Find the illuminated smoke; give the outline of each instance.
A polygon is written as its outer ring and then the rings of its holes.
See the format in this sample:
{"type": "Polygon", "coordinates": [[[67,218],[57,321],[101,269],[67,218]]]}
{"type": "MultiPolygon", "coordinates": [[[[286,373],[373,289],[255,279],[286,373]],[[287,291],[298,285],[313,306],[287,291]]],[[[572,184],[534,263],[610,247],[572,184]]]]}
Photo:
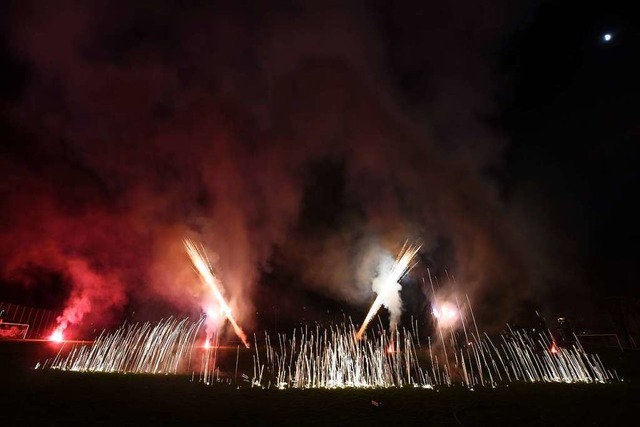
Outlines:
{"type": "Polygon", "coordinates": [[[61,334],[71,325],[79,325],[87,314],[95,309],[99,313],[108,313],[110,309],[118,308],[125,302],[124,287],[115,276],[109,274],[105,275],[100,275],[95,272],[82,260],[73,260],[69,262],[68,271],[74,284],[72,291],[62,315],[57,318],[58,325],[57,330],[61,334]]]}
{"type": "MultiPolygon", "coordinates": [[[[64,328],[107,322],[128,303],[142,307],[149,298],[161,298],[186,311],[202,304],[202,297],[189,281],[190,266],[182,257],[181,237],[192,236],[217,254],[216,273],[225,287],[225,297],[242,325],[251,325],[255,286],[262,272],[270,269],[274,245],[283,253],[278,267],[293,270],[307,285],[352,304],[362,303],[361,289],[353,290],[357,236],[379,236],[385,241],[408,235],[424,240],[427,252],[440,235],[452,241],[459,275],[471,292],[495,282],[508,302],[525,293],[531,283],[521,279],[522,287],[506,286],[530,274],[529,266],[544,264],[530,258],[531,240],[514,246],[512,232],[521,237],[526,227],[514,227],[485,173],[500,154],[501,140],[483,120],[492,116],[490,67],[478,53],[493,45],[493,34],[479,14],[466,15],[467,8],[438,4],[454,22],[438,22],[441,13],[411,13],[395,2],[374,11],[360,1],[338,9],[319,2],[302,7],[225,7],[213,3],[189,6],[174,1],[159,9],[150,2],[135,8],[127,2],[38,2],[38,8],[19,1],[6,16],[8,48],[29,71],[20,96],[3,110],[18,136],[3,142],[8,148],[0,153],[2,208],[0,223],[0,263],[2,279],[29,284],[19,273],[37,266],[64,277],[69,297],[59,324],[64,328]],[[305,180],[311,162],[343,162],[344,206],[353,206],[358,215],[338,215],[333,227],[292,232],[304,208],[305,180]],[[429,68],[409,75],[426,77],[419,82],[423,104],[411,106],[403,96],[389,64],[408,63],[429,68]],[[408,40],[394,40],[390,52],[375,16],[392,16],[400,12],[408,40]],[[405,50],[416,32],[425,49],[416,60],[405,50]],[[474,37],[459,37],[460,22],[474,37]],[[447,50],[436,44],[447,39],[447,50]]],[[[394,317],[400,310],[394,282],[385,303],[394,317]]]]}

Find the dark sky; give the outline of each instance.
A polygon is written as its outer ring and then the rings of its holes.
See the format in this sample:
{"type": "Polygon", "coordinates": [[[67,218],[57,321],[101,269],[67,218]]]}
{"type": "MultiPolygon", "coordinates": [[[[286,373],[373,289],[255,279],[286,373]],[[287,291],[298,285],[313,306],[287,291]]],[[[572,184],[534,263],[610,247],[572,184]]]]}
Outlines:
{"type": "Polygon", "coordinates": [[[450,272],[489,323],[505,321],[525,303],[551,314],[592,307],[605,297],[638,297],[637,242],[638,136],[638,22],[624,2],[611,1],[593,6],[580,2],[491,2],[490,6],[462,0],[450,2],[256,2],[241,6],[234,2],[123,1],[119,2],[1,2],[0,153],[0,300],[65,309],[70,321],[116,317],[129,310],[168,304],[185,311],[198,311],[200,295],[181,245],[185,236],[204,243],[236,309],[246,323],[258,325],[276,320],[258,313],[279,310],[284,319],[319,318],[328,313],[363,313],[371,300],[372,258],[395,253],[406,240],[423,242],[419,265],[406,283],[405,307],[420,316],[427,306],[420,282],[428,267],[443,281],[450,272]]]}
{"type": "Polygon", "coordinates": [[[503,95],[500,123],[509,134],[510,143],[503,172],[505,194],[514,194],[524,188],[548,202],[551,208],[548,214],[557,227],[557,232],[565,235],[572,241],[579,260],[588,273],[587,280],[606,295],[638,295],[639,274],[634,266],[638,253],[638,209],[636,201],[640,175],[638,169],[640,128],[636,119],[639,111],[636,95],[640,92],[640,84],[637,78],[640,68],[635,58],[639,37],[637,17],[626,8],[627,2],[612,2],[594,5],[565,2],[543,2],[528,21],[511,39],[499,59],[512,81],[512,91],[503,95]],[[613,37],[608,43],[602,39],[607,32],[613,37]]]}

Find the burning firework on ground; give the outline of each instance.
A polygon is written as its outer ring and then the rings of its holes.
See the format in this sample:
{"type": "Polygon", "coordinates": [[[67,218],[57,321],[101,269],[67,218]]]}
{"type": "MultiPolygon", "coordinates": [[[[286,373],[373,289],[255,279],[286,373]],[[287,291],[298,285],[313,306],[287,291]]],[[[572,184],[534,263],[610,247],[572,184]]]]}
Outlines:
{"type": "MultiPolygon", "coordinates": [[[[195,243],[185,238],[184,244],[187,252],[194,266],[198,272],[202,280],[211,290],[217,302],[224,317],[229,320],[236,334],[242,341],[245,346],[249,349],[249,344],[246,335],[242,329],[237,323],[233,315],[230,307],[225,300],[221,291],[221,284],[214,274],[211,266],[207,259],[206,255],[203,250],[197,247],[195,243]]],[[[212,338],[209,335],[208,339],[212,338]]]]}
{"type": "Polygon", "coordinates": [[[172,374],[177,373],[182,364],[190,358],[198,332],[203,323],[204,319],[194,322],[187,319],[178,320],[169,318],[154,325],[148,322],[141,324],[124,325],[111,334],[103,331],[93,343],[84,345],[75,345],[64,357],[62,353],[63,347],[56,357],[36,366],[43,369],[49,368],[67,371],[121,373],[172,374]]]}
{"type": "Polygon", "coordinates": [[[412,385],[433,386],[429,376],[420,366],[417,352],[412,335],[404,334],[401,341],[399,334],[390,335],[383,331],[375,337],[369,338],[366,334],[358,338],[353,324],[333,325],[326,329],[315,328],[311,330],[305,328],[295,332],[291,338],[279,334],[276,344],[272,344],[269,335],[265,336],[265,354],[261,357],[256,344],[253,385],[274,385],[280,388],[331,388],[354,387],[386,387],[412,385]],[[389,346],[394,346],[394,351],[388,351],[389,346]]]}
{"type": "Polygon", "coordinates": [[[614,380],[615,374],[605,369],[598,356],[588,354],[578,345],[568,348],[557,348],[549,332],[533,336],[517,330],[500,336],[498,345],[488,336],[472,334],[471,341],[459,346],[453,338],[439,350],[431,341],[423,347],[412,334],[406,330],[389,333],[381,329],[370,337],[366,334],[360,339],[356,338],[355,329],[351,324],[311,329],[300,329],[289,338],[279,334],[275,343],[266,335],[264,354],[260,354],[257,343],[254,359],[253,385],[292,388],[392,387],[409,386],[429,388],[461,384],[469,388],[477,386],[493,386],[514,382],[534,382],[593,383],[614,380]]]}
{"type": "Polygon", "coordinates": [[[261,357],[256,343],[253,385],[275,385],[280,388],[394,387],[408,385],[428,388],[460,382],[470,388],[477,385],[488,386],[514,381],[535,382],[603,382],[613,379],[613,374],[605,369],[597,356],[587,354],[581,346],[559,349],[550,333],[541,333],[533,338],[524,332],[510,330],[510,334],[503,334],[497,346],[487,334],[480,335],[468,297],[467,301],[474,328],[468,332],[468,323],[457,299],[455,303],[437,298],[430,274],[429,278],[433,294],[433,315],[436,320],[440,341],[423,349],[412,333],[397,328],[397,323],[392,320],[389,334],[382,329],[370,337],[364,331],[382,305],[390,307],[388,299],[397,296],[402,278],[412,267],[413,260],[420,247],[404,245],[391,271],[378,278],[377,296],[357,333],[352,324],[338,325],[323,329],[301,329],[290,338],[280,334],[273,346],[269,337],[265,336],[265,355],[261,357]],[[455,332],[462,328],[465,343],[460,345],[455,332]]]}
{"type": "MultiPolygon", "coordinates": [[[[262,344],[256,341],[253,357],[253,377],[242,374],[243,379],[253,386],[287,388],[397,387],[408,386],[428,388],[461,384],[471,389],[476,386],[493,386],[515,382],[605,382],[615,379],[615,373],[605,369],[599,357],[586,353],[579,343],[571,347],[559,347],[549,331],[533,335],[509,328],[508,332],[493,338],[480,333],[468,296],[462,306],[457,298],[438,297],[430,275],[429,279],[433,295],[432,313],[436,321],[437,339],[423,345],[418,339],[417,327],[412,324],[412,331],[400,330],[394,321],[387,332],[381,325],[374,330],[366,331],[367,326],[382,305],[389,307],[389,300],[397,293],[400,279],[411,269],[418,246],[405,246],[388,274],[379,276],[376,299],[359,330],[350,322],[326,327],[300,328],[290,336],[279,334],[274,342],[267,333],[262,344]]],[[[59,355],[36,367],[85,372],[102,372],[176,374],[186,363],[195,375],[196,366],[191,361],[200,358],[199,379],[203,383],[222,382],[218,360],[219,338],[217,333],[207,335],[201,347],[194,344],[207,316],[197,321],[168,319],[153,325],[149,323],[125,325],[110,334],[104,332],[90,345],[74,346],[66,356],[59,355]],[[203,350],[194,358],[195,349],[203,350]]],[[[244,333],[234,319],[204,254],[189,241],[185,241],[186,248],[203,281],[211,287],[225,316],[248,349],[249,345],[244,333]]],[[[235,377],[237,381],[240,346],[236,350],[235,377]]],[[[222,374],[223,381],[230,382],[229,374],[222,374]]]]}
{"type": "MultiPolygon", "coordinates": [[[[180,366],[187,359],[190,363],[197,335],[203,324],[217,318],[217,311],[209,308],[206,316],[195,322],[185,319],[178,321],[171,318],[154,325],[150,323],[125,325],[113,333],[103,332],[91,345],[74,346],[66,356],[61,356],[63,347],[55,358],[46,361],[36,367],[85,372],[150,373],[177,373],[180,366]]],[[[221,285],[214,274],[204,252],[189,240],[184,240],[185,249],[202,280],[211,291],[219,307],[222,317],[229,320],[235,332],[248,349],[249,344],[244,332],[237,323],[221,291],[221,285]]],[[[203,345],[200,370],[200,380],[209,384],[214,376],[219,377],[219,369],[217,365],[218,334],[207,327],[207,335],[203,345]]],[[[63,327],[59,326],[48,338],[53,341],[64,342],[63,327]]]]}
{"type": "MultiPolygon", "coordinates": [[[[496,339],[471,333],[470,341],[459,345],[452,334],[448,344],[448,354],[429,340],[425,347],[415,338],[416,334],[405,330],[388,333],[381,328],[358,339],[355,327],[350,323],[327,327],[301,328],[290,337],[280,333],[274,343],[266,333],[263,346],[256,341],[251,384],[255,386],[286,388],[398,387],[407,386],[428,388],[461,384],[469,388],[477,386],[492,386],[513,382],[605,382],[615,379],[615,374],[605,369],[598,356],[588,354],[578,345],[568,348],[558,347],[548,332],[532,336],[524,332],[512,330],[496,339]]],[[[61,349],[57,356],[40,364],[35,368],[85,372],[166,374],[186,373],[188,368],[199,372],[199,380],[207,384],[231,380],[227,374],[220,372],[217,336],[199,346],[194,343],[204,321],[177,320],[170,318],[154,325],[149,323],[125,325],[110,334],[103,332],[92,344],[76,345],[63,357],[61,349]],[[192,361],[200,359],[199,367],[192,361]]],[[[237,347],[235,367],[237,380],[239,347],[237,347]]]]}

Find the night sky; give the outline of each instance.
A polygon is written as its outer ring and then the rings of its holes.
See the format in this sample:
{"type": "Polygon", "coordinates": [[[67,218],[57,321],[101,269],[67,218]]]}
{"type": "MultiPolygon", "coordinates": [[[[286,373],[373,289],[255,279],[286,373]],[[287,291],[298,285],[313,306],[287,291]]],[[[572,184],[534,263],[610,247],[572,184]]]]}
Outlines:
{"type": "Polygon", "coordinates": [[[513,319],[526,306],[545,314],[587,316],[610,297],[638,298],[638,210],[635,201],[639,181],[638,66],[637,55],[640,23],[624,2],[610,1],[591,6],[583,2],[303,2],[251,2],[251,7],[234,2],[122,1],[73,2],[5,1],[0,6],[0,136],[0,300],[65,311],[76,323],[109,324],[135,312],[162,310],[200,313],[202,293],[181,244],[185,236],[203,243],[241,321],[256,328],[347,315],[362,316],[374,297],[370,284],[381,255],[394,256],[405,241],[423,243],[418,265],[403,283],[402,299],[407,315],[428,317],[428,298],[422,282],[429,270],[442,286],[455,277],[455,291],[469,294],[479,315],[489,326],[513,319]]]}
{"type": "Polygon", "coordinates": [[[630,12],[623,7],[624,2],[609,2],[605,5],[577,7],[566,2],[561,5],[544,4],[538,8],[533,20],[514,37],[503,58],[504,70],[510,73],[513,83],[511,98],[502,108],[502,124],[513,142],[507,152],[504,180],[506,192],[515,192],[515,188],[524,186],[550,204],[549,218],[556,224],[558,232],[570,239],[577,258],[588,273],[586,280],[606,295],[638,296],[638,272],[634,266],[638,251],[638,208],[635,202],[639,180],[637,164],[639,157],[637,139],[640,131],[636,120],[638,109],[636,95],[640,87],[636,78],[640,67],[634,59],[638,41],[638,23],[630,12]],[[610,32],[611,40],[607,43],[603,37],[610,32]]]}

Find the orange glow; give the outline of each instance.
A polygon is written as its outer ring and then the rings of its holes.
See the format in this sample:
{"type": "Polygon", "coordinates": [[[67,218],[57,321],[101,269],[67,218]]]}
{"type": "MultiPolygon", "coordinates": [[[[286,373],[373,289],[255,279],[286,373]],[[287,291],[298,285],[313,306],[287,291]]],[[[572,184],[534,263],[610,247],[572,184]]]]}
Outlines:
{"type": "Polygon", "coordinates": [[[394,343],[395,342],[391,341],[388,346],[386,350],[388,354],[391,354],[395,352],[394,343]]]}

